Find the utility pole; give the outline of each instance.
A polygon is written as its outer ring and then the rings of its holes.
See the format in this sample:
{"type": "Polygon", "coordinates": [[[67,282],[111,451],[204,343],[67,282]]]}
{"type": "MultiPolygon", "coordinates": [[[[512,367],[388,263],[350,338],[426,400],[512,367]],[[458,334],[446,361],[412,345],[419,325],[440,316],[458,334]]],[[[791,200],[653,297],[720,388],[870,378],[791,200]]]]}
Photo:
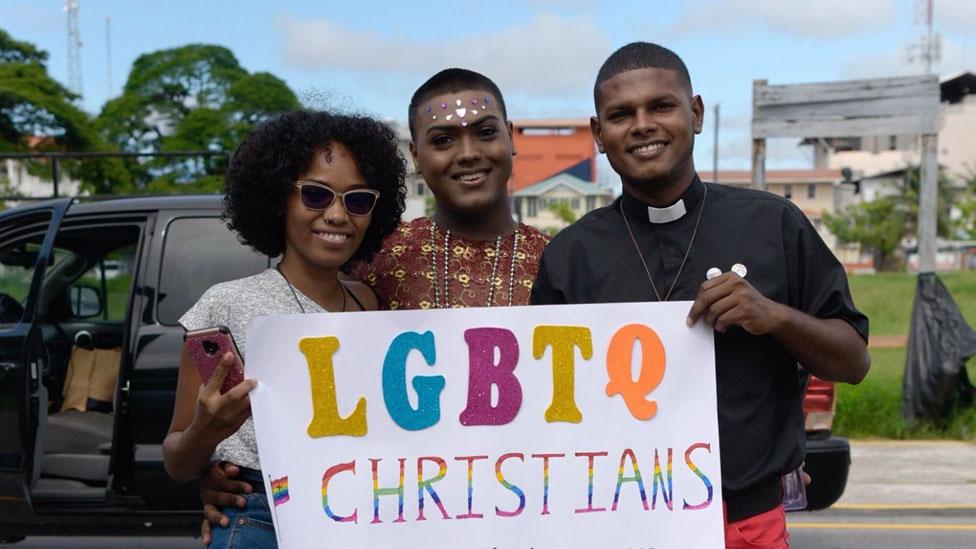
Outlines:
{"type": "Polygon", "coordinates": [[[719,182],[718,172],[719,154],[719,138],[720,116],[720,104],[716,103],[714,107],[714,135],[713,158],[713,175],[712,180],[715,184],[719,182]]]}
{"type": "Polygon", "coordinates": [[[65,0],[63,8],[67,16],[67,41],[68,71],[68,88],[80,97],[83,95],[83,91],[80,50],[82,46],[78,22],[79,0],[65,0]]]}
{"type": "MultiPolygon", "coordinates": [[[[918,235],[918,245],[919,273],[931,273],[936,271],[937,239],[938,170],[938,135],[934,133],[921,135],[921,156],[918,235]]],[[[921,57],[925,75],[931,74],[933,62],[940,59],[940,37],[933,30],[933,0],[919,0],[920,4],[924,1],[926,34],[922,41],[921,57]]]]}

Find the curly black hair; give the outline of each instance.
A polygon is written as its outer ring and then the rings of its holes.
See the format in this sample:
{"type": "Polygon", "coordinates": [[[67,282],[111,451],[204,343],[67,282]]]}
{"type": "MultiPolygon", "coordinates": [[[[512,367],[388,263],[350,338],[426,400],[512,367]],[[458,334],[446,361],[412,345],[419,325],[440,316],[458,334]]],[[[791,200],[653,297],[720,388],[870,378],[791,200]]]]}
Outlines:
{"type": "Polygon", "coordinates": [[[300,110],[285,113],[258,126],[236,150],[229,164],[225,179],[224,219],[230,229],[237,231],[241,242],[268,256],[278,256],[284,252],[285,240],[284,211],[287,198],[293,190],[293,184],[310,166],[315,153],[332,141],[341,143],[351,152],[369,188],[380,191],[381,195],[373,211],[371,221],[361,244],[348,262],[369,261],[380,248],[384,238],[398,226],[405,204],[405,163],[399,151],[396,133],[387,125],[368,117],[333,114],[326,112],[300,110]]]}

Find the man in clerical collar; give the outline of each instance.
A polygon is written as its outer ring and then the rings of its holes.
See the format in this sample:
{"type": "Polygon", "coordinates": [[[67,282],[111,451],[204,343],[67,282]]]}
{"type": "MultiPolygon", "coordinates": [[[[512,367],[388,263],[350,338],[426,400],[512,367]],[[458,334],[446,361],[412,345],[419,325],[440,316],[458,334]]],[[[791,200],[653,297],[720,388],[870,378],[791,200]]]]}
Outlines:
{"type": "Polygon", "coordinates": [[[768,193],[701,182],[696,173],[693,158],[694,137],[702,130],[704,107],[701,97],[694,94],[688,70],[677,54],[656,44],[632,43],[613,53],[601,67],[594,87],[595,113],[590,126],[599,149],[622,179],[623,195],[610,206],[593,211],[557,235],[545,250],[532,292],[532,304],[693,300],[686,323],[704,322],[715,329],[717,392],[727,547],[788,547],[782,496],[782,478],[804,460],[805,446],[797,363],[822,379],[858,383],[871,366],[867,351],[868,319],[853,306],[844,270],[801,211],[788,200],[768,193]]]}

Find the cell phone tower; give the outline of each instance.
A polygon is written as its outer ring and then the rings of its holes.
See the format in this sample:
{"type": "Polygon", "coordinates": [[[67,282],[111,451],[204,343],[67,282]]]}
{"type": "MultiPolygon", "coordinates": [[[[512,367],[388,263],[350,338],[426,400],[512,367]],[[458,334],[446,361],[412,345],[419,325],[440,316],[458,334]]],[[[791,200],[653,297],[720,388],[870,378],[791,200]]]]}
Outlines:
{"type": "Polygon", "coordinates": [[[934,0],[916,0],[915,11],[915,23],[924,27],[925,32],[916,42],[908,46],[906,53],[906,61],[911,64],[920,63],[924,74],[931,74],[933,66],[941,60],[941,54],[942,38],[940,34],[934,31],[934,0]]]}
{"type": "Polygon", "coordinates": [[[68,88],[80,97],[83,93],[80,50],[82,45],[78,22],[79,0],[65,0],[63,8],[67,15],[67,32],[68,76],[68,88]]]}
{"type": "Polygon", "coordinates": [[[105,17],[105,31],[106,53],[106,71],[107,97],[111,97],[113,92],[112,83],[112,66],[111,43],[111,15],[105,17]]]}

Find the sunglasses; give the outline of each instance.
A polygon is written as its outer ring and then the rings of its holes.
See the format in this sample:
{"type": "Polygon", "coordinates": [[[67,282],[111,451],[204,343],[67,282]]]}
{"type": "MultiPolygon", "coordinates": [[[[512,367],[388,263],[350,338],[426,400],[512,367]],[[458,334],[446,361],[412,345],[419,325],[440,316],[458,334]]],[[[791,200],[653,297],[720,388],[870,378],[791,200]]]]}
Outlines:
{"type": "Polygon", "coordinates": [[[321,182],[300,180],[294,184],[299,190],[301,201],[304,207],[310,210],[323,211],[331,207],[337,196],[339,197],[347,213],[354,216],[365,216],[370,215],[378,200],[381,192],[370,189],[355,189],[344,192],[335,191],[321,182]]]}

